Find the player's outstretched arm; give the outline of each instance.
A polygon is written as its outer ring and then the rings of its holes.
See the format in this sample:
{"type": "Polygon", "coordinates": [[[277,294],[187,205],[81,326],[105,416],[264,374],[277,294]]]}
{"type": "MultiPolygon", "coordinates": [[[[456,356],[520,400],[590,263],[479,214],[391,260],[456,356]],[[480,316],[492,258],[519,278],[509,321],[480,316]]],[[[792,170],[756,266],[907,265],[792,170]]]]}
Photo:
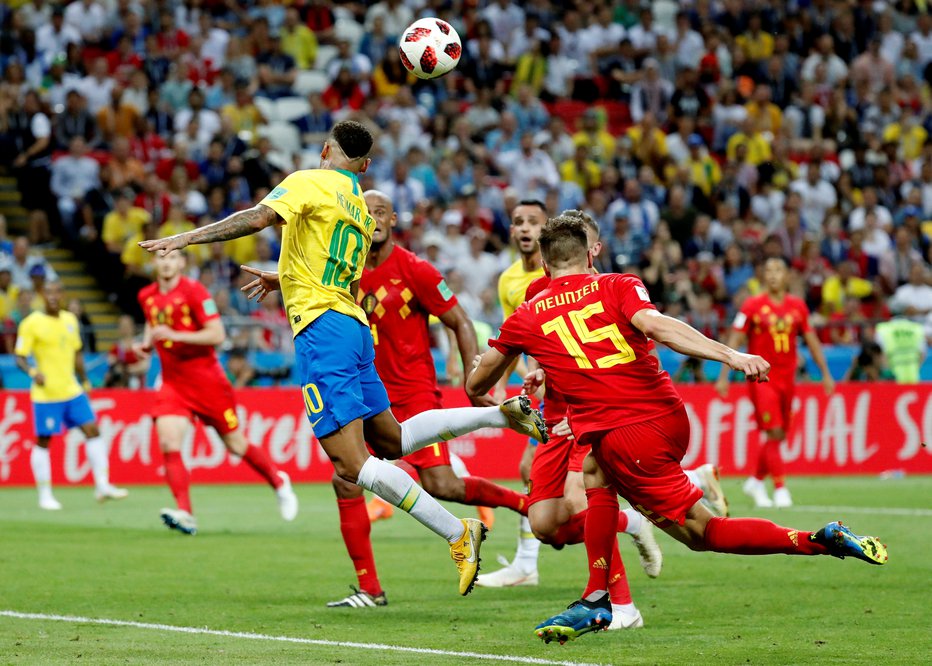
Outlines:
{"type": "Polygon", "coordinates": [[[835,384],[828,368],[822,345],[816,333],[810,330],[803,335],[805,341],[815,362],[821,373],[823,386],[826,394],[830,395],[834,392],[835,384]]]}
{"type": "Polygon", "coordinates": [[[165,325],[159,325],[152,328],[150,333],[151,341],[156,342],[165,341],[178,342],[192,345],[209,346],[216,346],[221,344],[226,340],[225,328],[220,318],[215,318],[207,321],[201,329],[194,331],[181,331],[173,329],[165,325]]]}
{"type": "Polygon", "coordinates": [[[280,289],[280,282],[278,272],[264,271],[245,265],[239,267],[245,272],[257,277],[241,288],[241,291],[246,294],[249,301],[255,298],[257,302],[261,302],[272,292],[280,289]]]}
{"type": "MultiPolygon", "coordinates": [[[[729,376],[731,369],[728,365],[723,363],[720,370],[718,378],[715,384],[715,388],[722,398],[728,397],[729,376]]],[[[725,345],[733,349],[739,349],[744,340],[744,334],[735,330],[731,330],[727,339],[725,345]]]]}
{"type": "Polygon", "coordinates": [[[490,349],[481,356],[466,379],[465,388],[467,394],[474,404],[482,404],[482,399],[493,387],[515,360],[516,356],[507,356],[495,349],[490,349]]]}
{"type": "Polygon", "coordinates": [[[256,233],[267,227],[281,222],[281,218],[274,210],[262,204],[257,204],[251,208],[235,213],[220,221],[190,231],[160,239],[149,240],[140,242],[140,246],[150,252],[158,252],[160,257],[193,244],[205,244],[229,240],[256,233]]]}
{"type": "Polygon", "coordinates": [[[681,353],[703,359],[717,361],[724,363],[734,370],[743,372],[750,381],[767,381],[767,375],[771,365],[761,357],[739,352],[730,347],[706,337],[688,324],[650,309],[643,309],[634,314],[631,320],[632,324],[653,340],[660,342],[681,353]]]}

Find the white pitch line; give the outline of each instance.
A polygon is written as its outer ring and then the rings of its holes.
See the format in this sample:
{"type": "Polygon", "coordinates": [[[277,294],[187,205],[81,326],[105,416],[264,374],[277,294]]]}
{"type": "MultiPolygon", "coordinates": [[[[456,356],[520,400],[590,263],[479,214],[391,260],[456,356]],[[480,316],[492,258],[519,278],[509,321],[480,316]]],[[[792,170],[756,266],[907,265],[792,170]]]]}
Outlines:
{"type": "Polygon", "coordinates": [[[0,610],[0,617],[28,620],[56,621],[87,624],[113,626],[191,634],[205,635],[330,647],[336,647],[376,651],[398,652],[463,658],[468,659],[549,666],[602,666],[597,664],[567,661],[558,661],[532,657],[502,655],[401,646],[371,643],[362,643],[270,635],[256,633],[219,630],[203,628],[77,616],[36,613],[26,613],[9,610],[0,610]]]}
{"type": "Polygon", "coordinates": [[[788,510],[806,511],[810,512],[843,513],[855,513],[875,515],[909,516],[916,517],[932,517],[932,509],[912,508],[882,507],[861,507],[839,506],[830,506],[794,505],[788,510]]]}

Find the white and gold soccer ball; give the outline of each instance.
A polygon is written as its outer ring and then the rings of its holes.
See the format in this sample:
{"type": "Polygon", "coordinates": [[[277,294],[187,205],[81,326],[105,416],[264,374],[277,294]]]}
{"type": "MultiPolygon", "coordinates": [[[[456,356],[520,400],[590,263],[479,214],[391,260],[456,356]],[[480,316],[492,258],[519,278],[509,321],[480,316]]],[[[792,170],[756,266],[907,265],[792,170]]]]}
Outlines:
{"type": "Polygon", "coordinates": [[[403,31],[399,45],[399,54],[402,62],[406,69],[422,79],[430,79],[442,76],[456,67],[462,53],[462,44],[456,31],[449,23],[437,18],[424,18],[416,21],[403,31]]]}

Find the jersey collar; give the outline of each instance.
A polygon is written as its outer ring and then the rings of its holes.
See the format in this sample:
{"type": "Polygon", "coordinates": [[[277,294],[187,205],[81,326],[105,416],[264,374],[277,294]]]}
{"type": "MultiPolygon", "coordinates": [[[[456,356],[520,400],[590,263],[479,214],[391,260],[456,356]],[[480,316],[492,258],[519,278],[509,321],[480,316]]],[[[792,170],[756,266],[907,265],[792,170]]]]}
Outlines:
{"type": "Polygon", "coordinates": [[[357,196],[359,195],[359,180],[357,175],[347,170],[341,169],[334,169],[339,173],[343,174],[351,179],[353,183],[353,194],[357,196]]]}

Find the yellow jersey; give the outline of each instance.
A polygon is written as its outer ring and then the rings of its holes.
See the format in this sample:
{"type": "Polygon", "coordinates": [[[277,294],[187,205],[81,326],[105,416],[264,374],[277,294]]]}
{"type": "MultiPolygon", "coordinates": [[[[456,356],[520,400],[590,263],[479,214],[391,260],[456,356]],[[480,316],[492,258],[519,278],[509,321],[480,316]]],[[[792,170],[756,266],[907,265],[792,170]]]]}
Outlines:
{"type": "Polygon", "coordinates": [[[75,376],[75,356],[82,346],[78,321],[75,315],[63,309],[54,317],[43,312],[35,311],[22,320],[18,328],[15,350],[16,355],[24,357],[33,356],[36,362],[37,369],[45,378],[44,386],[40,386],[33,382],[31,389],[31,398],[34,403],[61,402],[71,400],[82,393],[82,389],[75,376]]]}
{"type": "Polygon", "coordinates": [[[542,266],[531,272],[524,271],[522,259],[518,259],[500,275],[498,283],[498,292],[503,311],[504,319],[508,319],[524,301],[528,286],[536,279],[545,275],[542,266]]]}
{"type": "Polygon", "coordinates": [[[260,203],[274,210],[284,221],[279,266],[279,278],[287,315],[295,336],[329,309],[358,319],[362,325],[368,326],[367,315],[358,305],[350,290],[351,285],[360,279],[371,242],[375,222],[368,212],[358,177],[349,171],[316,169],[298,171],[290,175],[268,194],[260,203]]]}

